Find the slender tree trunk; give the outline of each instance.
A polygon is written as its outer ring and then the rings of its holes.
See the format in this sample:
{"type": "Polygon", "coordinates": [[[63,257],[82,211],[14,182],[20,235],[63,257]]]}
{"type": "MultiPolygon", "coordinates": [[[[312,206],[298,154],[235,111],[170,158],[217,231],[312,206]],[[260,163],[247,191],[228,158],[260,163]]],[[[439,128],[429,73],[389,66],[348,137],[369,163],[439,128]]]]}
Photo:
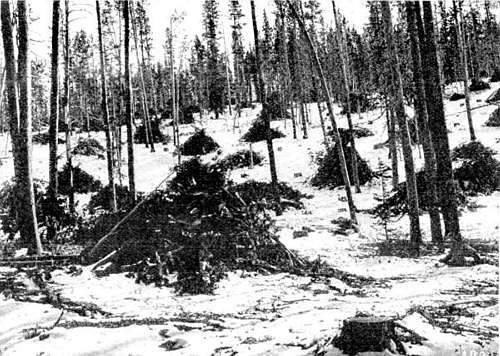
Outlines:
{"type": "Polygon", "coordinates": [[[266,131],[266,139],[268,151],[270,166],[271,181],[275,186],[278,182],[274,152],[272,139],[271,135],[270,120],[269,115],[266,113],[267,109],[267,100],[265,90],[265,86],[262,73],[262,68],[261,66],[260,53],[258,31],[256,20],[255,9],[255,5],[254,0],[251,0],[251,8],[253,29],[255,48],[255,53],[257,65],[258,79],[260,98],[262,105],[263,115],[265,123],[266,131]]]}
{"type": "Polygon", "coordinates": [[[350,184],[346,161],[342,145],[342,141],[338,129],[335,119],[331,97],[323,72],[323,70],[316,51],[311,39],[307,31],[304,23],[290,0],[287,0],[287,3],[299,25],[303,33],[310,50],[313,61],[319,76],[326,99],[330,118],[338,152],[341,170],[345,186],[346,195],[349,208],[351,222],[357,225],[356,210],[353,199],[350,184]]]}
{"type": "Polygon", "coordinates": [[[335,1],[332,0],[333,9],[336,27],[336,33],[337,41],[340,51],[341,63],[345,94],[347,111],[346,114],[348,124],[349,132],[350,150],[352,170],[356,194],[361,192],[358,170],[357,158],[353,130],[353,126],[351,116],[351,106],[350,95],[349,78],[347,68],[348,65],[347,60],[347,56],[344,50],[344,39],[342,30],[335,4],[335,1]]]}
{"type": "Polygon", "coordinates": [[[130,19],[129,0],[124,0],[123,3],[124,31],[124,48],[125,70],[125,117],[127,129],[127,143],[128,165],[128,182],[131,202],[135,202],[136,198],[135,177],[134,151],[133,140],[132,110],[131,91],[130,57],[130,19]]]}
{"type": "Polygon", "coordinates": [[[415,103],[416,113],[424,154],[426,182],[428,191],[431,201],[429,212],[432,241],[439,244],[443,242],[443,238],[441,228],[436,181],[436,163],[435,154],[430,135],[428,124],[428,116],[424,84],[422,70],[422,64],[416,26],[415,17],[416,11],[415,2],[406,2],[406,8],[408,28],[408,32],[410,37],[412,61],[414,78],[413,78],[416,91],[415,103]]]}
{"type": "Polygon", "coordinates": [[[436,41],[433,23],[433,19],[432,6],[430,1],[423,1],[424,24],[422,18],[417,15],[417,26],[421,48],[423,75],[425,86],[427,108],[429,119],[429,127],[436,157],[437,185],[440,202],[445,228],[445,235],[451,234],[459,236],[460,232],[455,186],[453,178],[452,163],[450,156],[450,149],[444,111],[444,107],[441,89],[439,82],[439,78],[436,41]]]}
{"type": "Polygon", "coordinates": [[[106,141],[107,158],[108,180],[111,193],[110,202],[111,209],[113,212],[117,210],[116,194],[113,167],[114,167],[113,160],[111,133],[111,127],[108,108],[107,93],[105,70],[105,64],[102,31],[100,7],[99,0],[96,0],[96,8],[98,32],[99,43],[100,69],[102,94],[102,111],[104,116],[106,141]]]}
{"type": "Polygon", "coordinates": [[[15,182],[15,195],[16,222],[19,227],[21,239],[28,247],[29,253],[36,252],[39,256],[42,252],[42,244],[38,233],[32,173],[31,120],[31,86],[29,52],[28,18],[26,1],[18,1],[17,15],[18,19],[18,37],[19,41],[18,54],[18,71],[16,79],[16,67],[14,49],[14,41],[10,10],[8,1],[1,1],[1,23],[6,69],[6,84],[8,104],[8,109],[14,162],[15,182]],[[17,95],[16,80],[18,80],[19,90],[19,101],[17,95]]]}
{"type": "Polygon", "coordinates": [[[68,115],[69,107],[69,53],[70,49],[69,44],[69,0],[65,0],[65,22],[64,53],[64,95],[62,103],[63,105],[62,111],[63,119],[66,125],[65,135],[66,143],[66,155],[69,174],[69,207],[71,212],[75,212],[75,200],[73,176],[73,168],[71,146],[72,122],[68,115]]]}
{"type": "Polygon", "coordinates": [[[399,182],[398,156],[397,143],[396,135],[397,137],[396,121],[393,114],[392,104],[390,104],[390,100],[386,96],[386,110],[389,141],[388,139],[389,148],[389,152],[391,160],[392,182],[392,189],[395,190],[398,188],[399,182]]]}
{"type": "MultiPolygon", "coordinates": [[[[465,100],[466,110],[468,122],[469,132],[471,141],[475,141],[476,137],[474,129],[470,101],[469,82],[468,57],[468,53],[465,44],[465,36],[463,26],[463,21],[462,6],[458,4],[458,9],[455,13],[454,20],[458,39],[460,58],[462,66],[463,76],[463,80],[465,100]]],[[[453,1],[454,8],[456,6],[455,0],[453,1]]]]}
{"type": "MultiPolygon", "coordinates": [[[[58,187],[58,175],[57,171],[58,151],[59,97],[59,90],[58,86],[59,82],[59,34],[60,12],[60,0],[54,0],[53,2],[52,33],[51,73],[50,106],[49,137],[49,189],[48,187],[49,198],[54,204],[57,199],[58,187]]],[[[54,231],[48,231],[49,237],[54,234],[54,231]]]]}
{"type": "Polygon", "coordinates": [[[418,198],[413,158],[407,120],[404,105],[404,97],[400,66],[397,50],[394,43],[394,39],[390,7],[389,2],[382,2],[381,4],[383,21],[384,19],[385,34],[388,50],[390,65],[394,78],[392,89],[396,115],[398,119],[402,144],[405,167],[405,171],[408,203],[408,212],[410,220],[410,239],[413,252],[417,255],[422,241],[419,220],[419,213],[418,198]]]}

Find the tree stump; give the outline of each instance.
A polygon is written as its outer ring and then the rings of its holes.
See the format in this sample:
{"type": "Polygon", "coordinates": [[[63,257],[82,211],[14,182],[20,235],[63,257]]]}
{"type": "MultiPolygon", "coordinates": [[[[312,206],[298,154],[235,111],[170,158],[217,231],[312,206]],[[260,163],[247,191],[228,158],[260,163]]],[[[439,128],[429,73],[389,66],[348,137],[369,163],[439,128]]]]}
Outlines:
{"type": "Polygon", "coordinates": [[[353,356],[360,352],[389,350],[393,352],[401,351],[402,347],[396,336],[394,319],[386,317],[365,316],[361,317],[355,317],[344,320],[342,330],[334,345],[345,353],[353,356]]]}

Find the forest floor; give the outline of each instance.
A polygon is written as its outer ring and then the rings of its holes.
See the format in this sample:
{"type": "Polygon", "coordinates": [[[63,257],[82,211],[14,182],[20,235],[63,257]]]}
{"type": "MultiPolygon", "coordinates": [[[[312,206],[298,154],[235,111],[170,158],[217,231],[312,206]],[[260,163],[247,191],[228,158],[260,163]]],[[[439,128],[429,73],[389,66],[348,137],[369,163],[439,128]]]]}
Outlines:
{"type": "MultiPolygon", "coordinates": [[[[438,262],[445,254],[434,252],[415,259],[401,256],[398,241],[407,240],[408,222],[407,216],[391,225],[392,244],[386,242],[382,225],[371,215],[361,211],[358,216],[361,231],[343,234],[331,220],[348,216],[343,189],[329,190],[312,188],[309,181],[315,170],[314,156],[321,148],[322,137],[316,105],[311,105],[311,124],[308,140],[293,140],[290,127],[274,121],[288,136],[274,141],[279,179],[309,195],[302,210],[289,210],[275,218],[281,240],[287,247],[310,259],[320,258],[336,268],[359,276],[347,282],[334,278],[314,278],[283,273],[263,274],[235,271],[219,284],[213,295],[179,296],[171,288],[140,285],[123,274],[114,274],[100,278],[86,272],[76,275],[61,269],[53,272],[51,286],[69,301],[96,304],[102,312],[87,312],[82,316],[72,312],[65,312],[58,324],[40,337],[27,338],[26,329],[53,325],[62,312],[49,304],[21,302],[0,295],[0,355],[160,355],[171,349],[173,355],[342,355],[341,351],[330,345],[332,338],[340,332],[343,320],[362,312],[399,318],[400,323],[426,339],[420,344],[405,343],[411,355],[498,355],[498,266],[485,264],[471,267],[450,267],[438,262]],[[302,237],[294,237],[294,231],[308,230],[302,237]]],[[[464,237],[497,253],[500,218],[500,191],[487,196],[475,196],[461,212],[461,226],[464,237]]],[[[150,191],[166,176],[176,160],[171,144],[158,146],[155,154],[142,146],[136,145],[137,190],[150,191]]],[[[374,170],[380,159],[389,165],[387,148],[374,149],[374,145],[386,141],[386,120],[383,111],[376,110],[358,117],[354,115],[355,123],[374,131],[374,136],[357,139],[357,149],[374,170]]],[[[233,134],[232,120],[204,121],[207,132],[229,153],[245,146],[237,141],[259,111],[249,110],[244,113],[239,126],[233,134]]],[[[495,106],[484,106],[484,101],[492,90],[472,94],[473,111],[476,134],[483,144],[500,152],[500,129],[482,126],[495,106]]],[[[464,101],[445,102],[452,147],[469,141],[464,101]]],[[[356,206],[361,210],[373,207],[377,203],[373,195],[381,193],[381,182],[377,179],[364,186],[361,193],[354,196],[356,206]]],[[[232,179],[237,182],[249,179],[269,180],[269,166],[265,164],[251,169],[239,169],[232,172],[232,179]]],[[[76,160],[84,170],[106,182],[106,161],[77,156],[76,160]]],[[[34,176],[43,179],[47,176],[48,146],[34,145],[34,176]]],[[[11,163],[4,161],[0,174],[0,182],[12,176],[11,163]]],[[[429,241],[428,215],[421,215],[424,240],[429,241]]],[[[195,128],[186,125],[180,139],[184,141],[195,128]]],[[[253,148],[267,156],[265,143],[257,143],[253,148]]],[[[422,159],[415,150],[416,165],[422,166],[422,159]]],[[[345,126],[345,117],[336,116],[340,126],[345,126]]],[[[0,275],[13,270],[0,266],[0,275]]],[[[79,195],[80,203],[84,204],[86,197],[79,195]]],[[[390,354],[386,352],[365,355],[390,354]]]]}

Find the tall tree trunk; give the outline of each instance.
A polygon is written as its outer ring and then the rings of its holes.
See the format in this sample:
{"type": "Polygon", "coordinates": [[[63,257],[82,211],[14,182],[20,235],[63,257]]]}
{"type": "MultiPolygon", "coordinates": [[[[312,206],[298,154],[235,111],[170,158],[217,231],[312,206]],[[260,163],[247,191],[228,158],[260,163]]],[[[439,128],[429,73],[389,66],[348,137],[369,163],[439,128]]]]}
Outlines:
{"type": "Polygon", "coordinates": [[[353,130],[353,126],[351,116],[351,106],[350,95],[349,78],[347,68],[348,65],[347,60],[347,55],[344,49],[345,42],[341,23],[335,5],[335,1],[332,0],[332,3],[335,21],[337,42],[340,50],[341,63],[345,94],[347,112],[346,113],[349,131],[350,151],[353,177],[356,194],[361,192],[359,179],[357,159],[353,130]]]}
{"type": "Polygon", "coordinates": [[[392,182],[392,187],[394,190],[398,188],[399,182],[398,154],[397,145],[397,126],[395,118],[393,114],[393,110],[392,105],[388,97],[386,97],[386,110],[388,130],[388,136],[389,152],[391,160],[392,182]]]}
{"type": "MultiPolygon", "coordinates": [[[[57,172],[58,148],[59,100],[59,90],[58,86],[59,82],[59,41],[60,7],[60,0],[53,0],[52,35],[51,71],[50,107],[49,136],[49,186],[48,191],[50,200],[54,203],[57,199],[58,187],[58,176],[57,172]]],[[[49,235],[53,235],[53,233],[48,232],[49,235]]]]}
{"type": "Polygon", "coordinates": [[[419,211],[417,189],[412,151],[405,110],[404,105],[404,97],[400,66],[397,50],[395,46],[390,7],[389,2],[382,2],[381,6],[390,67],[394,79],[392,87],[392,91],[396,115],[398,120],[403,151],[405,170],[408,205],[408,212],[410,220],[410,239],[413,252],[417,255],[422,241],[419,220],[419,211]]]}
{"type": "Polygon", "coordinates": [[[101,65],[100,72],[101,77],[102,99],[102,109],[105,125],[106,146],[107,154],[107,164],[109,188],[111,192],[110,203],[111,209],[113,212],[117,210],[116,194],[113,167],[114,167],[113,160],[113,155],[111,135],[111,127],[108,108],[106,79],[105,72],[105,64],[102,31],[100,7],[99,0],[96,0],[96,8],[98,32],[100,65],[101,65]]]}
{"type": "Polygon", "coordinates": [[[18,57],[18,72],[16,77],[16,67],[14,49],[14,42],[9,1],[1,1],[1,23],[6,69],[6,84],[8,104],[8,111],[12,141],[12,148],[14,161],[15,183],[15,200],[16,222],[19,227],[21,239],[28,247],[30,253],[36,252],[39,256],[42,252],[42,244],[38,233],[32,172],[31,103],[31,84],[30,71],[27,8],[26,1],[18,1],[17,13],[18,17],[18,36],[19,40],[18,57]],[[17,95],[16,78],[18,81],[19,99],[17,95]]]}
{"type": "Polygon", "coordinates": [[[275,158],[274,154],[273,143],[271,135],[270,120],[269,116],[266,111],[267,111],[267,100],[265,90],[265,86],[262,73],[262,66],[260,57],[260,53],[258,31],[256,20],[255,9],[255,5],[254,0],[251,0],[251,9],[253,30],[255,47],[255,51],[256,61],[257,65],[259,94],[262,105],[263,115],[265,123],[266,131],[266,139],[268,151],[270,167],[271,181],[275,186],[278,182],[275,158]]]}
{"type": "Polygon", "coordinates": [[[416,93],[415,102],[416,113],[424,155],[426,183],[431,202],[429,212],[432,241],[435,243],[443,243],[439,211],[438,198],[436,184],[436,160],[428,126],[428,116],[424,84],[422,70],[422,65],[420,53],[420,48],[418,40],[415,18],[417,8],[415,2],[406,2],[406,8],[408,28],[408,32],[410,37],[412,62],[414,75],[413,80],[416,93]]]}
{"type": "Polygon", "coordinates": [[[73,176],[73,168],[71,146],[72,122],[68,115],[69,103],[69,53],[70,49],[69,44],[69,0],[65,0],[65,26],[64,49],[64,94],[62,103],[63,105],[62,111],[63,119],[66,125],[65,133],[66,145],[66,155],[69,174],[69,207],[71,212],[75,212],[75,200],[73,176]]]}
{"type": "Polygon", "coordinates": [[[436,157],[437,185],[440,202],[445,228],[445,235],[451,234],[459,236],[460,232],[455,186],[453,178],[452,163],[450,156],[450,149],[444,111],[444,107],[441,89],[439,82],[439,78],[436,41],[433,22],[432,6],[430,1],[423,1],[423,7],[424,21],[422,24],[422,18],[417,15],[417,27],[419,34],[420,47],[422,56],[423,79],[425,84],[426,100],[429,119],[429,128],[436,157]]]}
{"type": "Polygon", "coordinates": [[[123,3],[124,31],[124,48],[125,70],[125,117],[127,129],[127,143],[128,165],[128,182],[131,202],[135,202],[136,198],[135,177],[134,151],[132,115],[131,86],[130,61],[130,19],[129,0],[124,0],[123,3]]]}
{"type": "Polygon", "coordinates": [[[323,71],[323,70],[316,51],[311,39],[308,33],[304,23],[290,0],[287,0],[287,3],[299,25],[303,33],[310,50],[312,58],[320,79],[323,91],[325,95],[330,118],[338,152],[341,170],[345,186],[346,196],[349,208],[351,222],[357,225],[356,210],[353,199],[350,184],[346,161],[342,145],[342,141],[338,129],[335,119],[332,102],[330,94],[323,71]]]}
{"type": "Polygon", "coordinates": [[[457,34],[459,47],[460,58],[462,66],[463,81],[465,100],[466,110],[468,122],[469,132],[471,141],[475,141],[476,137],[474,129],[470,102],[469,81],[468,58],[468,54],[467,49],[465,45],[465,35],[463,25],[463,19],[462,8],[461,4],[458,5],[458,9],[456,9],[456,3],[457,2],[453,1],[453,5],[456,11],[454,11],[454,15],[455,26],[457,34]]]}

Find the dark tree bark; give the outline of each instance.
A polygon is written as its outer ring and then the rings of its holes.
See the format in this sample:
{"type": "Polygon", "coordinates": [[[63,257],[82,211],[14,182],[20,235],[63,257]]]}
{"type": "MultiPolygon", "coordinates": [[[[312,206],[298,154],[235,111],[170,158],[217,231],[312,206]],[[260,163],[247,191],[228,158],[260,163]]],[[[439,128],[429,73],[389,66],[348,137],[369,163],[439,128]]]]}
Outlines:
{"type": "Polygon", "coordinates": [[[131,99],[131,86],[130,63],[130,19],[129,0],[124,0],[123,3],[124,31],[124,47],[125,69],[125,115],[127,131],[127,143],[128,165],[128,182],[131,202],[135,202],[136,198],[135,177],[134,151],[133,140],[132,104],[131,99]]]}
{"type": "Polygon", "coordinates": [[[58,150],[58,134],[59,112],[59,90],[58,86],[59,80],[59,69],[58,65],[59,61],[59,35],[60,13],[60,0],[54,0],[53,2],[52,33],[51,71],[50,107],[49,136],[49,196],[53,203],[57,200],[58,186],[58,176],[57,172],[58,150]]]}
{"type": "Polygon", "coordinates": [[[410,239],[413,252],[417,254],[422,240],[419,221],[419,211],[417,189],[412,150],[404,105],[404,96],[400,65],[396,47],[395,46],[390,7],[389,2],[382,2],[381,6],[387,46],[389,64],[393,74],[394,81],[391,87],[393,96],[395,113],[397,117],[400,130],[400,134],[402,143],[405,170],[408,205],[408,210],[410,221],[410,239]]]}
{"type": "Polygon", "coordinates": [[[16,77],[16,70],[13,33],[10,10],[8,1],[1,1],[1,25],[5,59],[7,100],[8,100],[8,112],[12,142],[12,149],[14,161],[14,179],[16,188],[15,192],[16,196],[15,202],[16,218],[22,242],[27,245],[30,253],[36,252],[39,256],[42,252],[42,244],[38,233],[32,173],[31,139],[31,88],[28,27],[26,1],[18,1],[17,13],[18,17],[18,37],[19,41],[18,54],[18,72],[16,77]],[[19,99],[17,95],[16,78],[19,91],[19,99]]]}
{"type": "Polygon", "coordinates": [[[65,0],[65,26],[64,49],[64,87],[62,105],[63,105],[62,112],[63,118],[62,118],[66,125],[65,133],[66,145],[66,153],[67,163],[69,170],[69,205],[71,213],[75,211],[75,200],[73,176],[73,168],[71,146],[72,122],[68,115],[69,107],[69,53],[70,49],[69,44],[69,0],[65,0]]]}
{"type": "Polygon", "coordinates": [[[316,50],[308,33],[304,23],[290,0],[287,0],[287,3],[299,25],[300,28],[303,33],[310,50],[312,58],[320,79],[323,91],[325,95],[328,109],[339,157],[340,165],[346,192],[346,196],[349,208],[351,222],[357,225],[356,212],[356,208],[354,204],[347,167],[345,156],[342,146],[342,142],[335,119],[332,102],[330,94],[323,71],[322,67],[317,54],[316,50]]]}
{"type": "Polygon", "coordinates": [[[255,5],[254,0],[250,0],[251,5],[252,21],[254,38],[256,62],[257,66],[259,90],[262,104],[263,115],[266,129],[266,140],[270,164],[270,168],[271,180],[273,184],[277,184],[278,180],[277,176],[276,165],[270,126],[270,119],[266,112],[267,108],[267,100],[266,96],[264,80],[263,79],[260,55],[259,40],[258,30],[256,21],[255,10],[255,5]]]}
{"type": "Polygon", "coordinates": [[[105,72],[105,64],[102,31],[101,13],[99,0],[96,0],[96,9],[98,33],[99,45],[100,67],[102,99],[102,111],[104,119],[105,128],[107,159],[108,181],[111,193],[110,202],[111,210],[116,212],[117,206],[113,167],[114,167],[113,158],[111,132],[111,127],[108,108],[106,79],[105,72]]]}
{"type": "Polygon", "coordinates": [[[399,182],[398,154],[397,145],[396,135],[397,131],[396,125],[396,121],[393,114],[393,110],[392,106],[388,97],[386,95],[386,113],[387,117],[388,137],[389,152],[391,160],[392,182],[392,188],[397,189],[399,182]]]}
{"type": "Polygon", "coordinates": [[[436,185],[436,163],[435,154],[430,135],[428,124],[428,116],[424,84],[422,70],[422,64],[418,39],[415,16],[416,12],[415,2],[406,2],[406,8],[408,31],[410,38],[414,85],[416,94],[415,99],[415,109],[418,122],[419,131],[424,154],[426,183],[429,195],[432,201],[429,211],[432,241],[436,243],[443,243],[440,219],[437,190],[436,185]]]}
{"type": "Polygon", "coordinates": [[[445,235],[451,234],[456,235],[460,233],[459,221],[455,187],[452,169],[452,162],[450,156],[450,149],[446,124],[443,101],[439,78],[439,71],[437,55],[437,48],[433,20],[432,5],[430,1],[423,1],[423,7],[424,23],[419,15],[417,18],[417,27],[419,34],[420,47],[422,56],[423,79],[424,78],[428,116],[433,119],[429,121],[429,128],[436,157],[437,185],[440,202],[445,228],[445,235]]]}

